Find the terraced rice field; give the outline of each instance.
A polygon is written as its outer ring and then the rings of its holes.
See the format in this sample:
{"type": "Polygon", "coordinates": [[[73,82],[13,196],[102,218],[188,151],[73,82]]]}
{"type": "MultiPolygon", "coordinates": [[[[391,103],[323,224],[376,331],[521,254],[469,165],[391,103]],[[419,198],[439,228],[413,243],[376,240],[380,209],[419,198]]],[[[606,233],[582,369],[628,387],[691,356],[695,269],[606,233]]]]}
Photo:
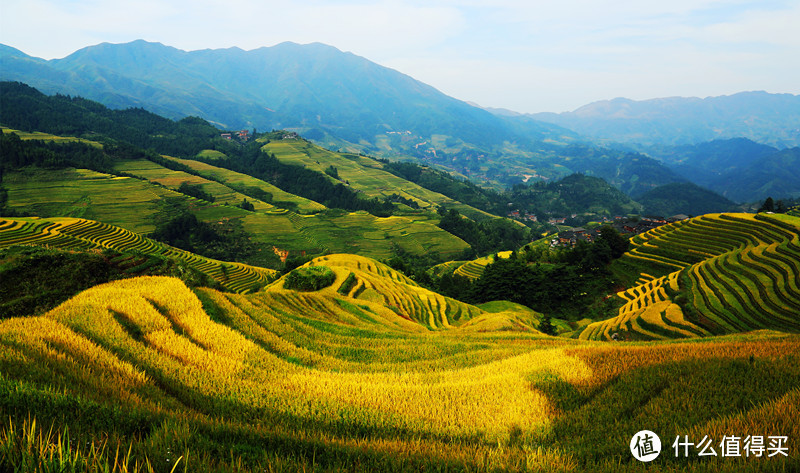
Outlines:
{"type": "Polygon", "coordinates": [[[649,271],[655,273],[668,267],[673,268],[672,272],[657,277],[643,272],[639,284],[619,294],[626,302],[615,318],[589,325],[579,336],[588,339],[609,339],[614,332],[626,337],[651,339],[704,336],[761,329],[800,331],[800,288],[797,283],[800,272],[800,219],[793,216],[737,214],[716,214],[699,217],[658,228],[632,239],[634,248],[622,258],[630,266],[646,267],[656,261],[649,271]],[[688,312],[681,309],[669,295],[686,294],[688,312]]]}
{"type": "Polygon", "coordinates": [[[0,221],[0,246],[23,245],[37,245],[56,248],[73,249],[107,248],[123,252],[139,252],[143,254],[152,254],[182,261],[189,266],[212,277],[224,287],[235,292],[248,292],[263,287],[274,279],[276,271],[255,267],[239,263],[223,262],[203,257],[160,243],[119,227],[91,220],[71,218],[53,218],[49,219],[31,218],[7,219],[3,217],[0,221]]]}
{"type": "MultiPolygon", "coordinates": [[[[144,277],[109,283],[86,290],[43,316],[0,321],[0,408],[5,419],[0,431],[0,449],[44,456],[63,445],[63,435],[36,442],[30,420],[61,435],[68,429],[72,447],[119,472],[114,461],[132,465],[155,464],[159,471],[171,471],[179,456],[188,471],[469,471],[481,472],[576,471],[795,471],[798,457],[705,460],[697,457],[683,461],[664,454],[647,468],[630,457],[630,436],[645,425],[667,440],[683,434],[698,442],[704,435],[799,435],[800,395],[799,336],[766,332],[701,341],[613,344],[548,337],[527,330],[471,331],[468,322],[432,330],[380,303],[340,293],[337,282],[325,291],[301,292],[281,289],[278,284],[256,294],[223,293],[208,289],[189,290],[178,280],[162,277],[144,277]],[[106,454],[86,453],[104,445],[106,454]]],[[[333,255],[317,262],[393,292],[385,297],[399,297],[415,287],[394,271],[370,260],[333,255]]]]}
{"type": "Polygon", "coordinates": [[[342,181],[347,181],[352,188],[360,190],[368,197],[386,197],[396,193],[408,199],[414,200],[423,208],[434,209],[439,206],[456,209],[463,215],[476,220],[492,218],[496,217],[483,211],[456,201],[446,196],[429,190],[385,171],[381,162],[365,156],[337,153],[319,147],[304,140],[288,139],[267,143],[262,150],[275,155],[282,162],[298,165],[321,172],[331,165],[335,166],[342,181]]]}
{"type": "Polygon", "coordinates": [[[213,196],[216,203],[237,206],[245,199],[252,203],[256,211],[267,213],[278,213],[282,212],[273,205],[242,194],[223,184],[181,171],[174,171],[148,160],[129,160],[118,162],[115,166],[116,171],[130,174],[164,186],[175,191],[184,183],[201,187],[203,191],[213,196]]]}
{"type": "MultiPolygon", "coordinates": [[[[422,287],[402,274],[372,259],[346,254],[338,254],[316,258],[305,266],[323,265],[332,268],[338,278],[329,288],[321,290],[322,294],[338,294],[379,304],[391,310],[401,317],[431,328],[447,328],[459,325],[481,314],[481,310],[474,306],[446,297],[422,287]]],[[[277,281],[266,290],[269,291],[283,291],[283,279],[277,281]]]]}
{"type": "MultiPolygon", "coordinates": [[[[456,268],[453,272],[454,275],[466,277],[472,280],[478,279],[483,273],[487,265],[488,265],[494,261],[494,255],[483,257],[465,263],[456,268]]],[[[500,258],[507,258],[512,254],[511,250],[497,253],[500,258]]]]}
{"type": "Polygon", "coordinates": [[[310,214],[325,210],[325,206],[313,201],[287,192],[265,181],[250,176],[200,162],[192,160],[168,157],[169,159],[189,167],[200,174],[200,176],[231,186],[241,186],[258,188],[272,195],[274,205],[281,208],[291,207],[296,212],[302,214],[310,214]]]}
{"type": "MultiPolygon", "coordinates": [[[[378,259],[387,259],[393,256],[393,243],[414,254],[420,254],[426,252],[436,252],[445,257],[453,257],[468,248],[467,243],[439,228],[425,216],[394,216],[383,218],[376,217],[364,211],[351,212],[337,211],[330,211],[309,216],[303,216],[288,212],[286,217],[293,227],[294,232],[274,236],[295,239],[292,248],[310,249],[326,249],[331,252],[356,254],[378,259]]],[[[262,225],[260,221],[268,222],[256,213],[244,219],[246,229],[253,228],[254,232],[262,225]]]]}
{"type": "Polygon", "coordinates": [[[468,263],[468,261],[450,261],[443,263],[439,264],[429,269],[429,272],[436,277],[440,277],[445,274],[452,275],[456,269],[464,264],[468,263]]]}
{"type": "Polygon", "coordinates": [[[0,126],[0,132],[5,133],[14,133],[22,140],[36,140],[50,142],[81,142],[98,148],[102,148],[102,144],[98,142],[74,137],[66,137],[40,132],[27,132],[13,129],[2,126],[0,126]]]}
{"type": "MultiPolygon", "coordinates": [[[[436,226],[437,221],[426,214],[380,218],[364,212],[349,212],[331,210],[310,215],[302,215],[272,207],[263,211],[249,212],[234,205],[210,204],[140,179],[115,176],[82,169],[56,170],[29,169],[18,172],[9,172],[4,177],[4,185],[9,191],[9,207],[43,217],[69,216],[101,221],[147,235],[155,230],[154,222],[164,200],[168,198],[179,199],[202,221],[214,223],[226,219],[240,219],[253,240],[270,248],[274,246],[291,251],[292,256],[302,253],[347,252],[383,259],[393,257],[393,242],[416,255],[430,250],[452,258],[469,247],[466,243],[436,226]]],[[[212,185],[221,187],[220,195],[228,195],[236,205],[242,196],[215,182],[208,181],[212,185]]],[[[184,174],[175,181],[190,177],[196,182],[203,182],[201,178],[184,174]]]]}

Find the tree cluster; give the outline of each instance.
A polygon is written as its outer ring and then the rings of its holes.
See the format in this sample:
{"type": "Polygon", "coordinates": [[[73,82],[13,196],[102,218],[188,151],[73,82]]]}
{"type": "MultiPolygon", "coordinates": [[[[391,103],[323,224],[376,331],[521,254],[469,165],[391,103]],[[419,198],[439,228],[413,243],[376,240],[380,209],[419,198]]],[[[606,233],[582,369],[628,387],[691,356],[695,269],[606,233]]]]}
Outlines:
{"type": "Polygon", "coordinates": [[[108,172],[112,170],[114,159],[113,155],[119,152],[117,148],[101,149],[79,141],[51,142],[36,140],[22,140],[14,133],[3,133],[0,137],[0,181],[4,170],[28,166],[37,166],[47,168],[59,168],[72,167],[83,168],[103,172],[108,172]]]}
{"type": "Polygon", "coordinates": [[[439,208],[439,214],[441,218],[438,226],[444,230],[459,237],[470,245],[473,254],[484,254],[494,251],[517,248],[530,241],[530,230],[506,219],[495,219],[478,222],[462,217],[458,210],[439,208]]]}
{"type": "Polygon", "coordinates": [[[177,191],[185,195],[186,195],[209,202],[213,202],[217,199],[213,195],[203,190],[202,185],[196,184],[190,184],[184,180],[178,188],[177,191]]]}
{"type": "Polygon", "coordinates": [[[266,251],[258,245],[250,241],[249,237],[239,220],[233,219],[215,223],[209,223],[198,220],[196,216],[184,209],[180,209],[175,212],[167,212],[161,217],[156,229],[149,237],[179,248],[207,257],[225,261],[236,261],[266,267],[277,268],[281,264],[272,251],[266,251]]]}

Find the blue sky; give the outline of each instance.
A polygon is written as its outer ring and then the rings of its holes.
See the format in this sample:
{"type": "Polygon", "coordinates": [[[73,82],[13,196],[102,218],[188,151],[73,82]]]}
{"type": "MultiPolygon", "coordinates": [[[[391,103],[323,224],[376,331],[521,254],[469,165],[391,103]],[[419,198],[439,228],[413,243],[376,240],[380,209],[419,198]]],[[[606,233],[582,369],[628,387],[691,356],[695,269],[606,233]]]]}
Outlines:
{"type": "Polygon", "coordinates": [[[619,0],[612,2],[589,0],[514,0],[484,1],[460,0],[314,1],[190,0],[161,1],[79,0],[0,0],[0,42],[45,59],[64,57],[77,49],[102,42],[122,43],[141,38],[188,50],[237,46],[247,50],[291,40],[298,43],[323,42],[407,74],[457,98],[486,106],[507,108],[521,112],[566,111],[594,101],[623,96],[639,100],[671,96],[717,96],[749,90],[800,94],[800,0],[785,1],[643,0],[619,0]]]}

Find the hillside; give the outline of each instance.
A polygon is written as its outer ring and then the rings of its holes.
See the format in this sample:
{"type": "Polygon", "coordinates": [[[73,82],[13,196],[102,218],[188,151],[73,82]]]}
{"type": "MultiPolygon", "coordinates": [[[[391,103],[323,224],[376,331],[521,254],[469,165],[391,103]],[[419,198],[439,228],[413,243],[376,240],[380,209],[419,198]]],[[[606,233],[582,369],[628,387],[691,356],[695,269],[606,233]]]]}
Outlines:
{"type": "MultiPolygon", "coordinates": [[[[643,471],[628,450],[631,434],[645,424],[664,438],[718,436],[746,427],[765,435],[797,436],[800,374],[794,355],[800,348],[799,337],[766,332],[685,344],[615,344],[548,338],[531,331],[477,331],[456,327],[432,332],[379,303],[347,297],[332,289],[307,292],[281,289],[278,284],[258,294],[238,295],[207,289],[190,290],[175,278],[144,277],[100,285],[81,293],[43,316],[0,321],[1,408],[8,424],[0,433],[3,467],[39,461],[65,468],[105,464],[108,471],[128,471],[149,461],[165,471],[184,465],[206,471],[320,470],[373,471],[515,471],[546,470],[643,471]],[[57,451],[68,447],[73,454],[59,458],[57,451]]],[[[331,267],[336,273],[356,270],[373,283],[408,285],[375,262],[335,257],[331,267]]],[[[795,456],[764,457],[734,464],[737,471],[790,470],[798,466],[795,456]]],[[[663,454],[655,466],[663,469],[708,468],[702,458],[683,459],[663,454]]]]}
{"type": "MultiPolygon", "coordinates": [[[[362,140],[376,143],[376,137],[389,138],[388,132],[412,131],[417,136],[447,135],[483,146],[491,146],[515,135],[498,119],[488,112],[442,94],[435,89],[394,70],[380,66],[363,58],[320,43],[301,45],[288,42],[247,52],[239,49],[193,51],[188,52],[160,44],[140,40],[125,44],[101,44],[84,48],[62,59],[46,61],[4,50],[2,79],[24,81],[48,93],[66,93],[84,96],[115,108],[144,106],[154,112],[177,120],[188,115],[201,116],[226,128],[252,128],[269,129],[298,128],[305,134],[357,144],[362,140]]],[[[542,136],[555,127],[547,125],[538,129],[533,123],[525,131],[542,136]]]]}
{"type": "Polygon", "coordinates": [[[797,198],[800,194],[800,147],[789,148],[759,159],[741,172],[730,176],[729,180],[724,187],[722,193],[734,200],[758,201],[773,196],[777,198],[797,198]]]}
{"type": "Polygon", "coordinates": [[[696,337],[763,329],[773,329],[795,332],[800,330],[800,289],[797,284],[797,275],[800,271],[800,218],[785,215],[711,214],[666,225],[632,238],[632,249],[614,264],[618,271],[640,277],[632,287],[616,295],[626,301],[616,318],[591,324],[580,334],[581,338],[610,339],[615,332],[624,339],[651,339],[696,337]]]}
{"type": "Polygon", "coordinates": [[[690,182],[683,182],[664,185],[651,190],[636,199],[644,207],[644,214],[668,217],[673,215],[682,214],[691,216],[735,210],[736,204],[732,201],[712,191],[700,187],[690,182]]]}
{"type": "MultiPolygon", "coordinates": [[[[455,171],[487,185],[501,187],[518,183],[530,176],[554,178],[585,170],[566,167],[563,159],[577,157],[568,145],[578,142],[575,132],[529,118],[511,121],[444,94],[397,71],[389,69],[352,54],[319,43],[304,45],[289,43],[248,51],[238,49],[187,51],[140,40],[125,44],[102,44],[82,49],[63,59],[46,61],[28,56],[11,48],[0,48],[0,79],[25,82],[49,94],[67,94],[96,100],[112,108],[140,107],[173,119],[197,115],[225,129],[289,129],[329,149],[393,158],[406,157],[455,171]]],[[[627,154],[605,150],[614,160],[631,161],[627,154]]],[[[616,175],[622,181],[634,177],[629,175],[616,175]]]]}
{"type": "Polygon", "coordinates": [[[473,220],[484,220],[495,216],[423,187],[386,170],[387,164],[367,156],[329,151],[299,137],[271,141],[265,144],[262,151],[273,155],[280,161],[287,164],[298,165],[322,173],[331,167],[335,168],[338,179],[331,177],[334,181],[345,182],[348,187],[356,190],[369,198],[391,199],[401,198],[415,203],[419,209],[433,210],[442,206],[455,209],[473,220]]]}
{"type": "Polygon", "coordinates": [[[513,202],[520,213],[537,215],[541,221],[550,217],[569,217],[575,214],[580,224],[605,217],[612,218],[616,215],[639,214],[643,207],[619,190],[600,178],[578,174],[573,174],[560,180],[547,183],[539,182],[526,186],[521,185],[515,186],[509,194],[509,202],[513,202]]]}
{"type": "MultiPolygon", "coordinates": [[[[153,232],[158,222],[188,211],[205,223],[232,222],[243,227],[247,239],[298,256],[304,253],[319,254],[326,251],[358,253],[379,258],[391,258],[396,246],[412,254],[430,253],[452,258],[469,247],[464,242],[437,227],[438,217],[434,212],[414,212],[387,218],[376,217],[362,210],[353,212],[335,210],[304,216],[279,208],[275,204],[307,212],[317,212],[325,207],[310,200],[286,192],[267,182],[213,165],[168,158],[124,145],[96,133],[91,136],[107,141],[105,145],[94,142],[80,148],[81,139],[21,132],[24,140],[15,140],[10,129],[3,128],[3,165],[5,169],[2,186],[8,193],[2,204],[13,212],[49,217],[69,216],[93,219],[145,234],[153,232]],[[199,186],[216,201],[198,200],[177,192],[183,183],[199,186]],[[245,199],[255,208],[247,212],[239,206],[245,199]],[[50,161],[54,155],[61,156],[55,161],[50,161]],[[271,201],[265,203],[254,195],[271,201]],[[36,163],[45,168],[30,167],[36,163]],[[56,196],[52,188],[60,189],[56,196]]],[[[104,129],[113,136],[127,137],[138,143],[150,143],[159,148],[166,141],[130,123],[128,115],[161,121],[165,119],[140,111],[113,112],[97,104],[77,99],[82,105],[61,102],[56,109],[83,117],[62,123],[62,127],[74,122],[76,131],[90,129],[93,120],[113,124],[104,129]],[[81,113],[87,105],[94,109],[86,117],[81,113]]],[[[187,143],[179,145],[180,140],[164,146],[199,154],[216,138],[208,136],[207,126],[198,122],[178,123],[166,120],[187,143]],[[200,131],[195,136],[187,128],[200,131]]],[[[458,202],[384,172],[381,178],[391,179],[396,191],[405,189],[432,200],[458,206],[458,202]]],[[[339,202],[367,208],[378,206],[395,208],[391,202],[364,199],[351,185],[349,189],[339,183],[339,202]]],[[[273,160],[285,174],[297,170],[295,176],[305,177],[310,173],[327,182],[328,176],[298,166],[284,165],[263,153],[264,158],[273,160]]],[[[52,105],[63,97],[47,101],[37,92],[33,96],[37,101],[52,105]]],[[[247,256],[264,266],[266,255],[251,254],[247,256]]],[[[261,143],[253,142],[252,152],[261,157],[261,143]]],[[[487,214],[466,206],[460,208],[486,218],[487,214]]],[[[235,155],[236,145],[228,144],[227,153],[235,155]]],[[[338,154],[330,153],[324,157],[343,159],[338,154]]],[[[4,108],[3,118],[14,115],[4,108]]]]}
{"type": "Polygon", "coordinates": [[[649,154],[661,160],[677,173],[694,182],[738,202],[756,202],[770,196],[777,198],[790,198],[797,194],[797,190],[800,186],[800,181],[793,171],[797,164],[797,148],[781,150],[742,138],[737,138],[690,145],[670,147],[653,147],[646,149],[649,154]]]}
{"type": "MultiPolygon", "coordinates": [[[[296,256],[304,252],[312,254],[328,251],[343,251],[381,258],[392,257],[394,243],[414,255],[432,251],[452,258],[468,248],[467,244],[436,226],[436,221],[424,215],[378,218],[363,211],[351,212],[336,210],[304,216],[286,210],[250,212],[235,206],[207,202],[131,177],[122,177],[85,170],[66,169],[62,171],[42,170],[6,173],[3,185],[8,191],[8,207],[16,211],[33,213],[45,217],[64,215],[94,219],[147,235],[155,230],[155,223],[163,211],[171,218],[179,214],[171,205],[187,209],[201,221],[213,224],[228,220],[240,222],[252,241],[270,250],[275,246],[296,256]],[[54,197],[50,190],[55,187],[59,188],[58,198],[54,197]],[[120,195],[126,196],[126,200],[119,200],[120,195]]],[[[216,183],[210,189],[219,188],[229,195],[232,191],[216,183]]],[[[177,187],[179,183],[191,180],[183,176],[171,185],[177,187]]],[[[132,168],[136,163],[125,163],[132,168]]]]}

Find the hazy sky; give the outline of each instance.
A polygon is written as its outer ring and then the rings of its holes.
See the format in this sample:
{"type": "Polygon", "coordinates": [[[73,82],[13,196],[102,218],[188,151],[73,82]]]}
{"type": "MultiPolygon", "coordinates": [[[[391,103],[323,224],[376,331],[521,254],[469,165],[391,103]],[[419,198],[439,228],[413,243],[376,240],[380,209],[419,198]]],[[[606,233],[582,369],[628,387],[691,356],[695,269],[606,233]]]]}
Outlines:
{"type": "Polygon", "coordinates": [[[700,96],[725,95],[747,90],[800,94],[800,0],[654,0],[548,0],[450,1],[446,0],[326,1],[179,0],[167,2],[148,0],[0,0],[0,42],[45,59],[64,57],[77,49],[102,42],[122,43],[141,38],[188,50],[237,46],[249,50],[286,41],[325,43],[401,71],[459,99],[525,112],[572,110],[589,102],[622,96],[637,99],[673,96],[700,96]]]}

